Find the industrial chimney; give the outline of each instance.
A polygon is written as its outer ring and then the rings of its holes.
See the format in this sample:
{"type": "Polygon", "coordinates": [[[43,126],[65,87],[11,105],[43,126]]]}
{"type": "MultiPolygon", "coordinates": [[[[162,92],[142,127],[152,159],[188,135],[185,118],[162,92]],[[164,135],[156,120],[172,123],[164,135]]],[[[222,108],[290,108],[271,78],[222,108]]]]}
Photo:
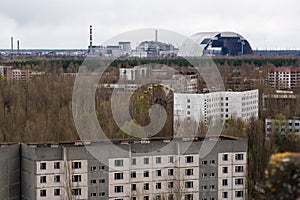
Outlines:
{"type": "Polygon", "coordinates": [[[91,54],[92,50],[93,47],[92,44],[93,46],[92,42],[93,44],[92,39],[92,25],[90,25],[90,42],[89,51],[91,54]]]}
{"type": "Polygon", "coordinates": [[[13,53],[13,37],[11,37],[11,50],[13,53]]]}
{"type": "Polygon", "coordinates": [[[19,54],[20,48],[20,43],[18,39],[17,41],[17,54],[19,54]]]}
{"type": "Polygon", "coordinates": [[[158,30],[155,30],[155,42],[158,42],[158,30]]]}

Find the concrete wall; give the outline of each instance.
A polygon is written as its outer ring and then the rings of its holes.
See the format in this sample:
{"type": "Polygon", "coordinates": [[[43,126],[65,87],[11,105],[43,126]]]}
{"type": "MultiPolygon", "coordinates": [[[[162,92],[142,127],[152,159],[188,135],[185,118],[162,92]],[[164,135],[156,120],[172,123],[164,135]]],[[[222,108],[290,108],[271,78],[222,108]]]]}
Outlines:
{"type": "Polygon", "coordinates": [[[13,145],[1,145],[0,148],[0,198],[4,200],[15,200],[20,199],[20,147],[17,143],[13,145]]]}

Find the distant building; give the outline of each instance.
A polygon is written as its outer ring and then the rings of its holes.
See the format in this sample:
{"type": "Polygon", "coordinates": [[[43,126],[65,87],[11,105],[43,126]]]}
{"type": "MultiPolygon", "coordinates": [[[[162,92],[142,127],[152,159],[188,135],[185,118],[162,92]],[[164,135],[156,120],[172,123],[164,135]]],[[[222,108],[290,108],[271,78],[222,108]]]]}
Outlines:
{"type": "Polygon", "coordinates": [[[235,92],[217,92],[201,94],[190,94],[174,93],[174,132],[183,131],[181,129],[185,122],[193,121],[197,124],[200,122],[204,122],[205,124],[210,121],[211,118],[223,120],[230,118],[240,118],[247,121],[252,117],[258,117],[258,90],[249,90],[251,91],[235,92]]]}
{"type": "Polygon", "coordinates": [[[280,134],[290,133],[294,133],[300,136],[300,119],[287,119],[283,120],[273,119],[265,119],[265,132],[267,136],[271,135],[272,133],[276,132],[280,134]]]}
{"type": "Polygon", "coordinates": [[[169,44],[157,41],[145,41],[138,45],[137,50],[146,52],[147,53],[147,57],[173,57],[177,56],[178,52],[178,49],[176,48],[171,44],[169,44]]]}
{"type": "MultiPolygon", "coordinates": [[[[198,90],[198,78],[197,74],[183,75],[178,73],[174,70],[169,70],[171,69],[163,65],[157,66],[150,66],[147,65],[143,66],[136,66],[133,68],[119,68],[119,76],[120,80],[126,81],[129,86],[135,85],[137,80],[142,81],[148,79],[157,83],[165,85],[166,87],[174,89],[175,92],[196,93],[198,90]]],[[[106,87],[111,86],[115,88],[122,88],[126,86],[119,86],[115,85],[110,85],[112,84],[104,86],[106,87]]]]}
{"type": "Polygon", "coordinates": [[[201,32],[191,36],[191,38],[195,41],[200,45],[200,49],[198,50],[202,51],[202,55],[214,55],[212,56],[218,55],[239,56],[239,55],[252,54],[253,52],[251,47],[249,43],[244,37],[237,33],[231,32],[201,32]]]}
{"type": "Polygon", "coordinates": [[[13,66],[0,66],[0,75],[3,79],[4,78],[8,80],[11,80],[12,78],[12,74],[13,66]]]}
{"type": "Polygon", "coordinates": [[[275,90],[277,91],[275,93],[267,94],[263,94],[262,97],[262,102],[263,110],[268,118],[275,118],[275,116],[279,113],[281,113],[288,117],[298,116],[297,109],[294,109],[298,104],[299,95],[294,93],[292,92],[294,91],[275,90]]]}
{"type": "Polygon", "coordinates": [[[299,69],[287,68],[274,68],[268,71],[268,78],[269,84],[270,86],[276,89],[292,89],[300,86],[300,71],[299,69]]]}
{"type": "Polygon", "coordinates": [[[122,80],[135,81],[137,79],[142,79],[147,77],[147,73],[148,71],[147,67],[141,67],[137,66],[133,68],[119,68],[119,73],[121,81],[122,80]]]}
{"type": "Polygon", "coordinates": [[[11,66],[0,66],[0,76],[6,79],[7,80],[22,81],[20,82],[26,83],[30,80],[32,79],[32,71],[29,69],[13,69],[13,67],[11,66]]]}

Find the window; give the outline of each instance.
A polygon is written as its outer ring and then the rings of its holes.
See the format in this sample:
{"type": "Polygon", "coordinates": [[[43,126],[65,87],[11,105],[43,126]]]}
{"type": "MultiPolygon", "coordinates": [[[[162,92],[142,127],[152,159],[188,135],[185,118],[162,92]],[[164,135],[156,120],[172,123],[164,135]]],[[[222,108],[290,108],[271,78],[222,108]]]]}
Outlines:
{"type": "Polygon", "coordinates": [[[101,197],[105,196],[105,192],[100,192],[99,195],[101,197]]]}
{"type": "Polygon", "coordinates": [[[149,158],[144,158],[144,164],[149,164],[149,158]]]}
{"type": "Polygon", "coordinates": [[[174,157],[173,156],[169,156],[168,159],[168,163],[174,163],[174,157]]]}
{"type": "Polygon", "coordinates": [[[149,171],[144,171],[144,177],[149,177],[149,171]]]}
{"type": "Polygon", "coordinates": [[[215,160],[210,160],[210,164],[215,164],[215,160]]]}
{"type": "Polygon", "coordinates": [[[222,182],[222,186],[228,186],[228,179],[223,179],[222,182]]]}
{"type": "Polygon", "coordinates": [[[228,167],[224,167],[223,166],[222,171],[224,174],[228,173],[228,167]]]}
{"type": "Polygon", "coordinates": [[[242,154],[235,154],[235,160],[244,160],[244,155],[242,154]]]}
{"type": "Polygon", "coordinates": [[[202,165],[207,165],[207,161],[205,159],[203,162],[202,160],[202,165]]]}
{"type": "Polygon", "coordinates": [[[131,163],[132,165],[136,165],[136,158],[132,158],[131,163]]]}
{"type": "Polygon", "coordinates": [[[105,179],[101,179],[100,178],[99,183],[105,183],[105,179]]]}
{"type": "Polygon", "coordinates": [[[96,193],[91,193],[91,197],[95,197],[96,195],[96,193]]]}
{"type": "Polygon", "coordinates": [[[193,169],[186,169],[185,171],[185,175],[189,176],[193,175],[193,169]]]}
{"type": "Polygon", "coordinates": [[[243,185],[243,178],[238,178],[236,179],[235,180],[235,185],[243,185]]]}
{"type": "Polygon", "coordinates": [[[144,190],[149,190],[149,183],[145,183],[144,186],[144,190]]]}
{"type": "Polygon", "coordinates": [[[215,173],[213,172],[211,172],[210,175],[210,177],[215,177],[215,173]]]}
{"type": "Polygon", "coordinates": [[[60,196],[60,189],[54,189],[54,196],[60,196]]]}
{"type": "Polygon", "coordinates": [[[74,169],[81,169],[81,162],[73,162],[72,167],[74,169]]]}
{"type": "Polygon", "coordinates": [[[207,186],[205,184],[203,187],[202,185],[202,190],[207,190],[207,186]]]}
{"type": "Polygon", "coordinates": [[[42,170],[46,170],[46,163],[40,163],[40,169],[42,170]]]}
{"type": "Polygon", "coordinates": [[[161,170],[156,170],[156,176],[160,177],[161,175],[161,170]]]}
{"type": "Polygon", "coordinates": [[[174,183],[172,182],[168,182],[168,188],[173,188],[174,187],[174,183]]]}
{"type": "Polygon", "coordinates": [[[161,183],[159,182],[157,183],[156,184],[156,189],[161,189],[161,183]]]}
{"type": "Polygon", "coordinates": [[[173,176],[174,174],[174,169],[168,169],[168,174],[169,176],[173,176]]]}
{"type": "Polygon", "coordinates": [[[161,157],[156,157],[156,164],[161,164],[161,157]]]}
{"type": "Polygon", "coordinates": [[[60,175],[55,175],[54,177],[54,181],[55,183],[59,183],[60,181],[60,175]]]}
{"type": "Polygon", "coordinates": [[[149,196],[144,196],[144,200],[149,200],[149,196]]]}
{"type": "Polygon", "coordinates": [[[91,171],[96,171],[97,169],[97,167],[96,166],[92,166],[91,169],[91,171]]]}
{"type": "Polygon", "coordinates": [[[123,160],[116,160],[114,161],[115,165],[115,166],[119,167],[123,166],[123,160]]]}
{"type": "Polygon", "coordinates": [[[77,189],[72,189],[72,195],[76,196],[80,196],[81,194],[81,189],[79,188],[77,189]]]}
{"type": "Polygon", "coordinates": [[[115,193],[122,193],[123,191],[123,186],[115,186],[115,193]]]}
{"type": "Polygon", "coordinates": [[[131,174],[131,178],[136,178],[136,171],[132,171],[131,174]]]}
{"type": "Polygon", "coordinates": [[[190,115],[190,111],[187,111],[187,114],[190,115]]]}
{"type": "Polygon", "coordinates": [[[228,198],[228,192],[222,192],[222,198],[228,198]]]}
{"type": "Polygon", "coordinates": [[[186,163],[193,163],[193,156],[186,156],[186,163]]]}
{"type": "Polygon", "coordinates": [[[193,200],[193,194],[186,194],[184,199],[187,200],[193,200]]]}
{"type": "Polygon", "coordinates": [[[123,178],[123,173],[115,173],[114,175],[114,179],[117,180],[122,180],[123,178]]]}
{"type": "Polygon", "coordinates": [[[46,190],[40,190],[40,196],[42,197],[46,197],[46,190]]]}
{"type": "Polygon", "coordinates": [[[244,195],[243,196],[243,191],[235,191],[235,197],[243,197],[244,195]]]}
{"type": "Polygon", "coordinates": [[[91,179],[91,184],[96,184],[97,182],[94,178],[92,181],[91,179]]]}
{"type": "Polygon", "coordinates": [[[136,184],[132,184],[131,187],[132,191],[136,191],[136,184]]]}
{"type": "Polygon", "coordinates": [[[72,182],[81,182],[81,175],[73,175],[72,180],[72,182]]]}
{"type": "Polygon", "coordinates": [[[215,189],[215,185],[210,185],[210,189],[213,190],[215,189]]]}
{"type": "Polygon", "coordinates": [[[54,162],[54,169],[60,169],[60,162],[54,162]]]}
{"type": "Polygon", "coordinates": [[[187,103],[190,103],[190,99],[187,99],[187,103]]]}
{"type": "Polygon", "coordinates": [[[46,176],[41,176],[40,179],[40,183],[46,183],[46,176]]]}
{"type": "Polygon", "coordinates": [[[202,173],[202,178],[206,178],[207,177],[207,173],[202,173]]]}
{"type": "Polygon", "coordinates": [[[99,167],[101,171],[105,170],[105,166],[101,166],[99,167]]]}
{"type": "Polygon", "coordinates": [[[235,172],[238,173],[244,172],[244,166],[235,166],[235,172]]]}
{"type": "Polygon", "coordinates": [[[223,154],[222,159],[224,161],[228,161],[228,154],[223,154]]]}
{"type": "Polygon", "coordinates": [[[193,188],[193,182],[192,181],[189,181],[185,182],[185,188],[193,188]]]}

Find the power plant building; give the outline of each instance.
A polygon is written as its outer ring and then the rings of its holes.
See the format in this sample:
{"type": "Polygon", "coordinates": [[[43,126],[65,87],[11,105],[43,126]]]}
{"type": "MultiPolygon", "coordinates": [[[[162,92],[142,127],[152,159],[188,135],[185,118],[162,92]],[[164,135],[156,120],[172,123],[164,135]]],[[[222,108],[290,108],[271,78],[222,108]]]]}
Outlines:
{"type": "Polygon", "coordinates": [[[195,42],[200,45],[200,50],[203,56],[204,55],[210,55],[217,56],[215,55],[228,56],[236,56],[248,54],[252,54],[253,52],[251,47],[249,43],[244,37],[237,33],[231,32],[201,32],[191,36],[191,39],[195,42]]]}

